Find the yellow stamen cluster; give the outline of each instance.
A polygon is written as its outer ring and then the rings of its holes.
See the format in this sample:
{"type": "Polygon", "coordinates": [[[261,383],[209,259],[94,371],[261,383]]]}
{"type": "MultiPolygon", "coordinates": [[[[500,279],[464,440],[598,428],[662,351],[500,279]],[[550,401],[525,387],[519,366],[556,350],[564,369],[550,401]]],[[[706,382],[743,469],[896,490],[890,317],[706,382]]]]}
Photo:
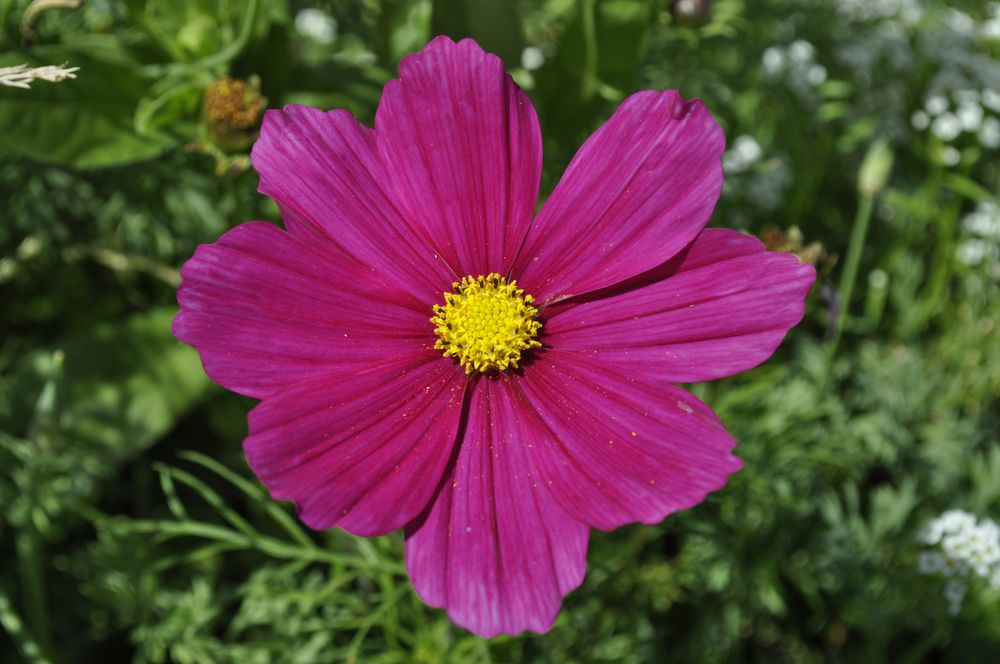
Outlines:
{"type": "Polygon", "coordinates": [[[537,339],[541,323],[534,319],[539,310],[533,306],[533,298],[517,287],[516,281],[509,282],[498,274],[492,273],[486,276],[465,277],[459,282],[453,282],[454,293],[444,293],[445,305],[434,305],[434,315],[431,320],[439,337],[434,348],[443,350],[446,357],[456,357],[468,375],[474,372],[503,371],[509,368],[517,368],[522,352],[542,345],[537,339]]]}

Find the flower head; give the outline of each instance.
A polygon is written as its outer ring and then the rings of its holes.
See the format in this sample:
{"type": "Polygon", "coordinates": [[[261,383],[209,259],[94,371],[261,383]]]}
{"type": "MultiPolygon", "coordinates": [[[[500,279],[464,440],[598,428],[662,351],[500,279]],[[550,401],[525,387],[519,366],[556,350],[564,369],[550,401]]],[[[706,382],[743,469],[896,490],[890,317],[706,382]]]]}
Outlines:
{"type": "Polygon", "coordinates": [[[949,605],[949,612],[955,615],[960,612],[970,581],[976,577],[986,579],[993,588],[1000,588],[1000,527],[991,519],[985,517],[979,520],[971,513],[952,508],[925,524],[917,533],[918,541],[930,548],[918,554],[917,566],[920,574],[941,575],[951,578],[943,591],[949,605]]]}
{"type": "Polygon", "coordinates": [[[266,100],[259,92],[259,82],[253,78],[250,82],[226,76],[222,76],[211,84],[205,92],[203,100],[203,117],[210,136],[223,149],[244,149],[253,142],[261,114],[266,106],[266,100]]]}
{"type": "Polygon", "coordinates": [[[286,231],[262,222],[244,223],[198,251],[184,267],[174,334],[199,349],[206,371],[224,387],[262,400],[249,415],[248,461],[274,498],[295,500],[302,520],[313,528],[339,527],[366,537],[406,528],[406,565],[419,596],[480,636],[549,629],[566,594],[583,581],[589,527],[609,530],[630,522],[653,523],[700,502],[742,464],[730,452],[736,443],[706,404],[671,383],[710,380],[748,369],[767,359],[799,318],[815,272],[791,255],[766,252],[758,240],[740,233],[705,228],[722,186],[723,133],[700,101],[685,101],[675,91],[635,93],[586,141],[536,215],[543,145],[535,110],[495,57],[470,40],[456,43],[442,36],[400,64],[400,78],[387,83],[371,130],[346,113],[293,106],[267,113],[252,155],[262,192],[278,202],[286,231]]]}
{"type": "Polygon", "coordinates": [[[65,64],[57,66],[51,65],[36,67],[30,67],[26,64],[7,67],[0,67],[0,85],[29,89],[32,82],[36,80],[42,80],[50,82],[59,82],[69,79],[75,79],[79,67],[68,68],[65,64]]]}

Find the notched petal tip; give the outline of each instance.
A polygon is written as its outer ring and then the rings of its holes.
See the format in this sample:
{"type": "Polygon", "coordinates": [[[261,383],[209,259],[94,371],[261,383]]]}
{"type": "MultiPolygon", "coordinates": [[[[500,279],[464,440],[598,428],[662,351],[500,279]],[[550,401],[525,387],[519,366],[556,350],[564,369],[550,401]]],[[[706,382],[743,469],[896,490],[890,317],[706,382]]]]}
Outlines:
{"type": "Polygon", "coordinates": [[[531,222],[537,201],[541,170],[542,141],[537,116],[529,100],[506,73],[500,57],[484,51],[476,42],[465,38],[457,43],[446,37],[438,37],[420,51],[401,60],[398,77],[386,84],[375,116],[376,140],[390,186],[387,190],[403,217],[422,229],[422,235],[436,254],[448,263],[457,276],[508,272],[531,222]]]}
{"type": "Polygon", "coordinates": [[[714,209],[724,183],[721,162],[725,141],[721,128],[700,100],[684,100],[676,90],[658,91],[647,90],[630,95],[607,121],[579,149],[555,189],[537,215],[515,265],[513,275],[543,303],[552,303],[615,285],[662,264],[683,250],[703,229],[714,209]]]}
{"type": "Polygon", "coordinates": [[[636,375],[673,382],[697,382],[715,379],[751,369],[767,360],[779,346],[788,331],[800,322],[805,312],[805,299],[815,279],[815,270],[791,254],[766,252],[758,239],[725,229],[706,229],[676,258],[623,290],[614,289],[557,311],[545,324],[548,342],[566,351],[583,353],[636,375]]]}

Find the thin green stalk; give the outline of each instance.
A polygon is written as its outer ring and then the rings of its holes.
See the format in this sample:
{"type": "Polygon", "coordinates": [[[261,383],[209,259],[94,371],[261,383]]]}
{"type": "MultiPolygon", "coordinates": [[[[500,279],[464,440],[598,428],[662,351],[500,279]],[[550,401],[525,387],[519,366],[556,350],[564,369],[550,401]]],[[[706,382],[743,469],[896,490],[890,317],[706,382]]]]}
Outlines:
{"type": "Polygon", "coordinates": [[[925,294],[921,299],[921,313],[918,324],[921,328],[925,327],[941,310],[946,297],[954,268],[960,210],[960,201],[953,200],[938,217],[936,227],[936,246],[929,279],[925,288],[925,294]]]}
{"type": "Polygon", "coordinates": [[[358,628],[353,639],[347,649],[345,660],[351,664],[355,664],[358,660],[358,655],[366,637],[373,626],[379,623],[385,614],[395,607],[398,602],[409,590],[405,584],[394,584],[379,606],[367,616],[358,628]]]}
{"type": "Polygon", "coordinates": [[[874,197],[862,194],[859,203],[852,229],[847,253],[838,289],[839,309],[835,329],[834,338],[831,344],[830,357],[834,356],[849,315],[849,309],[854,288],[856,281],[873,208],[874,197]]]}
{"type": "Polygon", "coordinates": [[[29,628],[43,656],[51,651],[52,639],[45,590],[44,571],[42,565],[43,554],[38,533],[30,519],[18,529],[16,537],[16,551],[24,605],[29,628]]]}
{"type": "Polygon", "coordinates": [[[596,33],[595,12],[595,0],[582,0],[582,21],[585,52],[584,71],[582,85],[584,97],[589,98],[598,90],[598,75],[597,71],[598,61],[598,46],[596,33]]]}
{"type": "Polygon", "coordinates": [[[377,561],[370,561],[354,556],[330,552],[325,550],[291,544],[263,535],[251,536],[212,524],[197,522],[182,522],[147,520],[133,520],[119,526],[130,532],[154,535],[161,540],[166,540],[181,537],[194,537],[227,544],[246,550],[255,550],[277,559],[308,561],[320,563],[341,564],[350,568],[372,572],[385,572],[399,576],[406,573],[402,565],[377,561]]]}
{"type": "Polygon", "coordinates": [[[14,0],[0,0],[0,47],[5,47],[6,51],[7,41],[7,34],[2,28],[7,25],[7,18],[14,3],[14,0]]]}
{"type": "Polygon", "coordinates": [[[32,664],[51,664],[52,660],[47,657],[37,643],[26,632],[23,624],[16,612],[8,596],[0,588],[0,628],[7,632],[23,659],[32,664]]]}

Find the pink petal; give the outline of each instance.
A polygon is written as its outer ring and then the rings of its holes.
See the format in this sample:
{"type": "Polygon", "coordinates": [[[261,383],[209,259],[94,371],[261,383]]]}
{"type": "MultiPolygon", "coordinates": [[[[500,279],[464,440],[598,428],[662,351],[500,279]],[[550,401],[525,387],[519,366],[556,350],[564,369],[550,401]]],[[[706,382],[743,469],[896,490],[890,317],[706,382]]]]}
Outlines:
{"type": "Polygon", "coordinates": [[[467,380],[461,368],[432,351],[423,351],[360,371],[342,373],[303,383],[264,400],[249,415],[249,433],[243,446],[249,463],[275,499],[295,500],[301,519],[312,528],[325,529],[335,525],[358,535],[373,536],[396,530],[420,514],[427,506],[444,473],[455,444],[467,380]]]}
{"type": "Polygon", "coordinates": [[[453,621],[486,639],[501,633],[516,634],[526,630],[546,632],[560,609],[562,597],[580,584],[584,576],[588,528],[562,511],[535,469],[527,444],[521,403],[508,376],[495,379],[481,378],[476,383],[471,397],[467,423],[457,457],[427,515],[407,527],[406,564],[417,592],[426,603],[446,609],[453,621]]]}
{"type": "Polygon", "coordinates": [[[199,350],[207,374],[226,388],[249,396],[262,397],[291,384],[325,374],[357,368],[434,345],[433,325],[429,322],[430,308],[371,270],[338,253],[297,238],[266,222],[251,222],[232,229],[213,244],[201,245],[182,270],[183,281],[177,297],[182,308],[172,324],[175,336],[199,350]]]}
{"type": "Polygon", "coordinates": [[[804,299],[815,279],[815,270],[790,254],[767,252],[759,241],[734,231],[707,229],[697,238],[668,277],[636,289],[566,307],[545,322],[545,342],[560,351],[572,351],[595,357],[628,373],[671,382],[690,382],[716,379],[749,369],[768,359],[790,329],[803,318],[804,299]]]}
{"type": "Polygon", "coordinates": [[[360,124],[346,110],[325,111],[291,104],[283,109],[266,111],[259,139],[254,146],[251,156],[254,167],[260,174],[260,192],[271,197],[280,206],[287,229],[299,237],[325,240],[341,251],[398,283],[400,287],[427,302],[437,298],[456,276],[434,253],[386,196],[387,177],[377,151],[374,131],[360,124]]]}
{"type": "Polygon", "coordinates": [[[611,118],[581,146],[550,198],[546,201],[530,229],[512,273],[522,287],[543,304],[606,287],[662,264],[688,244],[705,227],[722,187],[721,155],[725,145],[722,131],[700,101],[685,101],[675,92],[642,91],[627,98],[611,118]]]}
{"type": "Polygon", "coordinates": [[[537,202],[542,154],[540,130],[533,105],[506,73],[498,57],[484,52],[473,40],[465,39],[457,44],[442,35],[418,53],[402,59],[399,79],[386,84],[376,116],[378,146],[392,183],[392,197],[406,217],[423,230],[428,241],[460,275],[477,275],[495,272],[506,274],[524,237],[537,202]]]}
{"type": "Polygon", "coordinates": [[[657,523],[671,513],[691,507],[725,484],[729,474],[741,468],[741,462],[730,453],[736,442],[706,405],[680,388],[631,376],[614,366],[572,353],[547,351],[525,368],[517,383],[523,393],[522,411],[535,410],[535,417],[524,417],[521,426],[539,472],[562,505],[574,517],[605,531],[630,522],[657,523]]]}

